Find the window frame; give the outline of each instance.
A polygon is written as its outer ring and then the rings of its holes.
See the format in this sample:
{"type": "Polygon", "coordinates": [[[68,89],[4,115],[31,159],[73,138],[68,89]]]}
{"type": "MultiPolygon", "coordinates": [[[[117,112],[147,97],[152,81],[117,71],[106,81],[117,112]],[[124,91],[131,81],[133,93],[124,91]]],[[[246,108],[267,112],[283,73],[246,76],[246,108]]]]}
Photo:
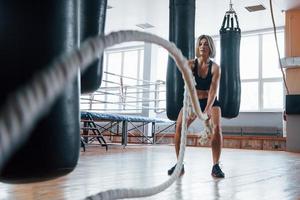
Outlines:
{"type": "MultiPolygon", "coordinates": [[[[144,65],[145,64],[140,62],[144,60],[140,57],[145,55],[141,52],[144,51],[144,45],[133,45],[135,46],[130,46],[115,48],[111,48],[104,51],[103,58],[105,62],[103,62],[103,71],[104,71],[108,72],[109,57],[110,54],[117,53],[121,53],[121,71],[119,75],[123,76],[124,74],[124,61],[125,53],[128,52],[133,51],[137,51],[137,62],[138,68],[137,66],[136,80],[137,78],[136,83],[138,83],[138,80],[142,79],[144,77],[140,77],[142,76],[141,70],[143,70],[144,65]]],[[[126,114],[132,114],[130,113],[138,114],[142,112],[142,109],[140,111],[136,109],[136,113],[129,110],[127,110],[126,114]]],[[[104,112],[111,112],[108,108],[109,104],[104,104],[103,111],[104,112]]],[[[121,104],[120,103],[116,109],[120,110],[117,112],[123,111],[121,104]]],[[[108,78],[108,74],[103,73],[103,79],[107,80],[108,78]]],[[[106,101],[107,103],[108,97],[105,93],[104,97],[104,101],[106,101]]],[[[136,106],[136,107],[140,107],[142,108],[142,105],[138,102],[137,101],[136,106]]],[[[108,83],[107,82],[103,82],[103,87],[107,87],[108,83]]],[[[121,97],[119,97],[119,102],[121,102],[121,97]]],[[[115,72],[110,71],[109,72],[114,73],[115,72]]],[[[126,111],[126,109],[123,110],[126,111]]]]}
{"type": "MultiPolygon", "coordinates": [[[[259,50],[258,48],[259,53],[258,58],[258,78],[244,79],[241,78],[241,84],[247,82],[257,82],[258,84],[258,109],[252,110],[240,110],[241,113],[264,112],[282,112],[285,102],[283,77],[273,77],[263,78],[263,65],[263,57],[262,53],[263,49],[263,35],[273,33],[273,29],[263,29],[265,30],[253,31],[243,32],[241,35],[241,39],[244,37],[248,37],[250,36],[257,35],[259,44],[258,45],[259,50]],[[263,101],[264,89],[263,87],[265,82],[280,82],[282,86],[282,97],[283,103],[282,108],[273,108],[275,109],[264,108],[263,101]]],[[[277,28],[277,34],[282,33],[284,34],[284,27],[281,27],[277,28]]],[[[213,37],[214,41],[219,43],[220,45],[220,36],[218,35],[213,37]]],[[[215,48],[220,52],[220,47],[219,45],[215,48]]],[[[220,60],[216,60],[216,62],[220,64],[220,60]]],[[[281,59],[285,55],[280,55],[281,59]]],[[[278,59],[278,57],[275,58],[278,59]]],[[[284,35],[283,38],[285,37],[284,35]]],[[[284,43],[283,46],[285,45],[284,43]]]]}

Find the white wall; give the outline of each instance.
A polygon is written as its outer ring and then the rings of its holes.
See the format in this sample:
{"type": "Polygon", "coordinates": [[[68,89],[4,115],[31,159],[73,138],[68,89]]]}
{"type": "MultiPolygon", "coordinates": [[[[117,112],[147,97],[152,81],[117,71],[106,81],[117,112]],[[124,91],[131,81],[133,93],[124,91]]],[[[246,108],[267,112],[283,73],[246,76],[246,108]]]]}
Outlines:
{"type": "MultiPolygon", "coordinates": [[[[283,126],[282,113],[278,112],[261,113],[257,113],[253,112],[254,113],[240,113],[237,118],[229,119],[222,118],[222,126],[228,126],[247,127],[276,127],[281,130],[283,126]]],[[[202,129],[202,123],[200,120],[196,120],[196,121],[192,123],[189,129],[189,132],[200,132],[198,131],[202,129]]],[[[167,118],[166,113],[157,115],[158,118],[167,118]]]]}

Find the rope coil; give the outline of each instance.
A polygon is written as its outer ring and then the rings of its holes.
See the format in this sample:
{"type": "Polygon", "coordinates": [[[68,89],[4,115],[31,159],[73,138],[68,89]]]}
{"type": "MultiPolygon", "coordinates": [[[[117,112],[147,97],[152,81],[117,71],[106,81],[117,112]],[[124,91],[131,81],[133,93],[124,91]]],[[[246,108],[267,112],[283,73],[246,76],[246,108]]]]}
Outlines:
{"type": "MultiPolygon", "coordinates": [[[[82,74],[91,63],[102,54],[105,48],[124,42],[137,41],[142,41],[159,45],[165,48],[171,54],[183,76],[185,83],[184,105],[180,151],[175,171],[169,180],[155,187],[142,189],[118,189],[101,192],[93,196],[87,197],[87,199],[112,199],[150,196],[158,193],[162,191],[172,184],[177,178],[181,170],[184,155],[186,140],[187,126],[186,122],[188,114],[188,107],[189,102],[193,105],[193,109],[198,118],[206,122],[207,116],[202,113],[199,106],[193,79],[192,73],[188,66],[188,62],[181,52],[174,44],[155,35],[143,32],[130,31],[123,31],[113,32],[107,35],[94,37],[84,42],[80,49],[76,49],[54,61],[52,65],[34,75],[30,82],[8,97],[0,110],[0,172],[4,165],[14,152],[29,138],[30,132],[41,117],[45,115],[50,109],[56,98],[61,94],[66,83],[71,82],[77,75],[79,67],[82,74]]],[[[207,130],[212,130],[208,123],[204,123],[207,130]]]]}

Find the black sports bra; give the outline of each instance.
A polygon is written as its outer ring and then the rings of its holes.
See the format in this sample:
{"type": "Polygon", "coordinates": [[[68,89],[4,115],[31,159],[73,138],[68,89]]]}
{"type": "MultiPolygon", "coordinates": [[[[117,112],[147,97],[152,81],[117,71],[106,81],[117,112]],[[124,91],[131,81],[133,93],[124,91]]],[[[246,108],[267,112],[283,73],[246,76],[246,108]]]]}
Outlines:
{"type": "Polygon", "coordinates": [[[199,90],[209,90],[211,84],[212,78],[212,74],[211,72],[212,64],[213,63],[210,59],[208,66],[208,72],[206,77],[204,78],[200,77],[198,74],[198,61],[199,60],[195,59],[194,64],[193,75],[194,73],[196,84],[196,89],[199,90]]]}

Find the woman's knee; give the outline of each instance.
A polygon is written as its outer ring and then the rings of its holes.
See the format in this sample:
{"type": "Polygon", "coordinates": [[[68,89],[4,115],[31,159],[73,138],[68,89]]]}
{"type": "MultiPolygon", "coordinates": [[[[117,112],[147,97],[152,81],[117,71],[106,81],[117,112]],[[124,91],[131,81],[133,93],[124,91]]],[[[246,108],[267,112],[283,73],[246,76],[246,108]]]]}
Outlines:
{"type": "Polygon", "coordinates": [[[217,124],[213,126],[213,133],[216,134],[221,135],[222,133],[222,129],[220,124],[217,124]]]}
{"type": "Polygon", "coordinates": [[[219,145],[221,143],[222,137],[222,133],[221,126],[219,125],[217,125],[213,127],[213,134],[211,139],[212,145],[219,145]]]}
{"type": "Polygon", "coordinates": [[[177,123],[176,126],[176,133],[181,131],[182,127],[182,124],[181,123],[177,123]]]}

